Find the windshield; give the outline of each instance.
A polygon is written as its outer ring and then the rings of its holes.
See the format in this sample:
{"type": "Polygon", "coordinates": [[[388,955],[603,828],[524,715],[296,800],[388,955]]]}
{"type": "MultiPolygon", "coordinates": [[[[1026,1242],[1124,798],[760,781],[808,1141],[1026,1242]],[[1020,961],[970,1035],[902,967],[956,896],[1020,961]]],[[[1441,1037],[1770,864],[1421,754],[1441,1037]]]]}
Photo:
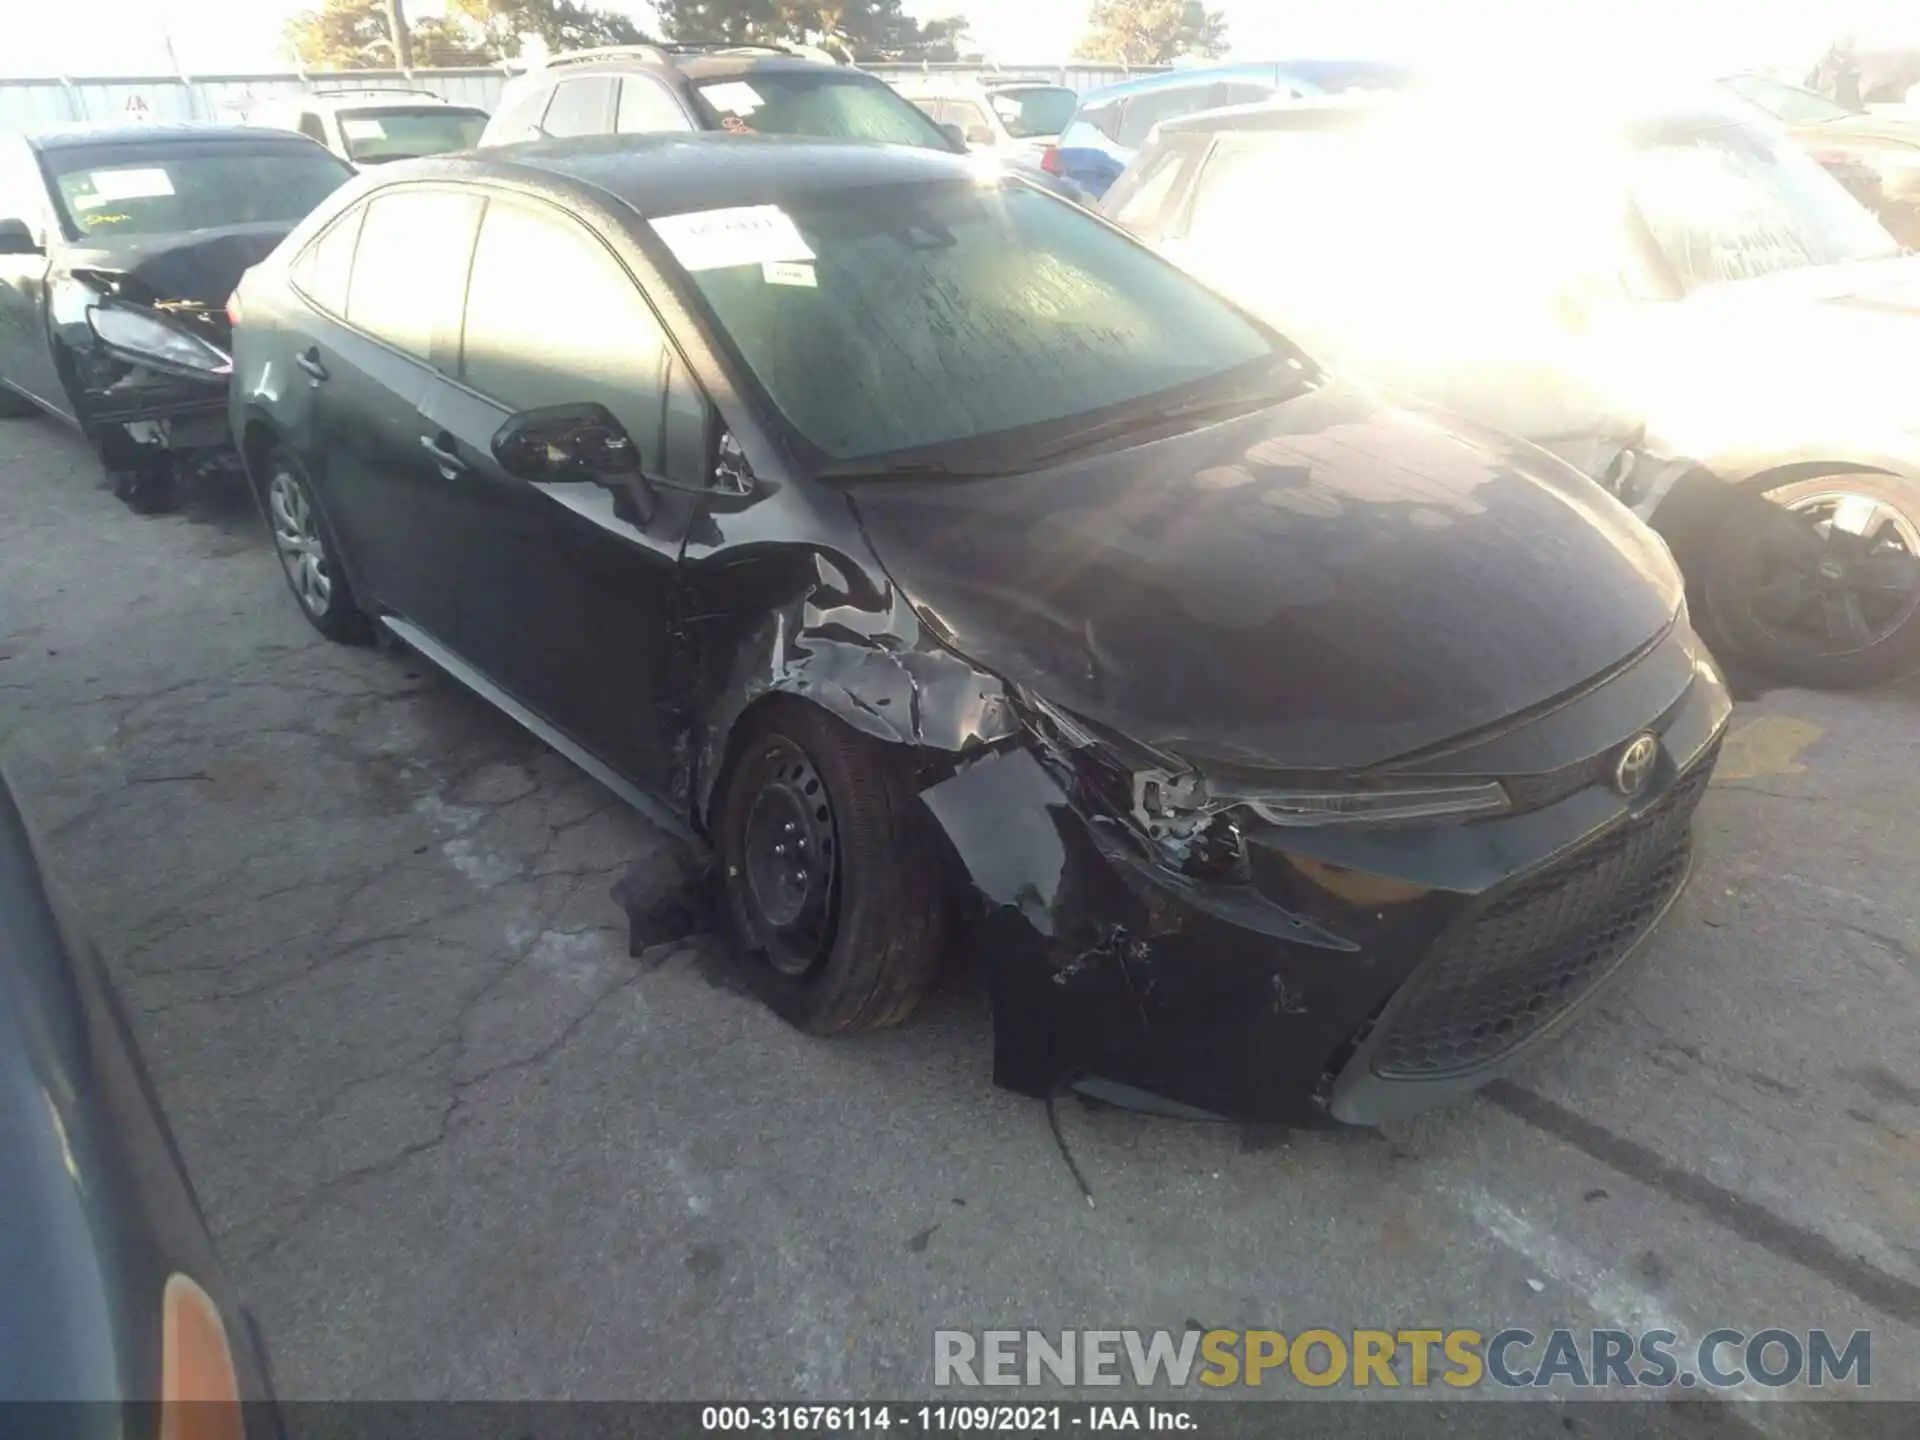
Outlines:
{"type": "Polygon", "coordinates": [[[1739,76],[1722,81],[1726,87],[1776,119],[1789,125],[1818,124],[1848,119],[1854,113],[1821,95],[1799,87],[1752,76],[1739,76]]]}
{"type": "Polygon", "coordinates": [[[1076,108],[1078,99],[1076,92],[1062,87],[1041,86],[1014,88],[996,88],[989,94],[989,103],[1011,137],[1021,139],[1058,136],[1066,128],[1076,108]]]}
{"type": "Polygon", "coordinates": [[[54,181],[66,223],[72,232],[84,236],[157,235],[246,224],[297,222],[353,173],[338,159],[313,143],[237,143],[170,146],[149,143],[48,150],[41,156],[54,181]]]}
{"type": "Polygon", "coordinates": [[[757,70],[739,79],[705,82],[697,86],[707,125],[732,131],[881,142],[950,151],[955,147],[929,117],[884,83],[855,75],[807,70],[757,70]]]}
{"type": "MultiPolygon", "coordinates": [[[[1076,429],[1088,417],[1248,367],[1269,368],[1281,355],[1266,334],[1213,294],[1071,205],[1013,184],[897,187],[828,195],[785,210],[768,205],[653,220],[741,360],[794,432],[819,455],[841,462],[995,437],[1037,426],[1076,429]]],[[[1052,432],[1022,437],[1045,443],[1052,432]]]]}
{"type": "Polygon", "coordinates": [[[412,110],[381,109],[339,112],[338,123],[347,154],[356,164],[370,164],[475,148],[488,121],[484,112],[440,105],[412,110]]]}
{"type": "Polygon", "coordinates": [[[1685,286],[1744,279],[1800,268],[1872,260],[1900,254],[1900,247],[1875,216],[1793,141],[1757,126],[1725,125],[1692,129],[1676,126],[1641,137],[1629,157],[1629,184],[1633,198],[1667,261],[1685,286]]]}

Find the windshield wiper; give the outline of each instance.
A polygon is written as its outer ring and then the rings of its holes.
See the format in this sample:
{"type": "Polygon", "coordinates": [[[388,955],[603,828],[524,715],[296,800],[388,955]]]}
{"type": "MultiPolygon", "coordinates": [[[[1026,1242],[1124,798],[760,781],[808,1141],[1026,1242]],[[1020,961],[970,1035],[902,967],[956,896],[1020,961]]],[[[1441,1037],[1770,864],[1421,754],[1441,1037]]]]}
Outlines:
{"type": "Polygon", "coordinates": [[[1047,448],[1021,456],[1027,467],[1036,467],[1060,461],[1096,446],[1181,422],[1235,418],[1299,396],[1309,383],[1305,374],[1289,376],[1283,384],[1268,383],[1224,395],[1213,394],[1128,412],[1068,434],[1047,448]]]}
{"type": "Polygon", "coordinates": [[[925,478],[944,479],[968,479],[1000,477],[1021,472],[1026,466],[987,465],[959,465],[927,460],[912,460],[889,463],[882,461],[856,461],[832,463],[815,470],[816,478],[834,481],[878,481],[925,478]]]}

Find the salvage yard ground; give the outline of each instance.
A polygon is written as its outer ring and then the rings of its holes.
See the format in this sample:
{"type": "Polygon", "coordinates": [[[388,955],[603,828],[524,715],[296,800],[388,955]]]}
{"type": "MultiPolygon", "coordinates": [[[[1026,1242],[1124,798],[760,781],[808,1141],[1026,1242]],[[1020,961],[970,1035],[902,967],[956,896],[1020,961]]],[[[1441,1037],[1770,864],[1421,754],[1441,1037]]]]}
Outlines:
{"type": "MultiPolygon", "coordinates": [[[[1663,932],[1561,1045],[1479,1100],[1382,1134],[1287,1135],[1150,1119],[1065,1100],[1057,1118],[1097,1203],[1086,1206],[1038,1104],[992,1089],[985,987],[964,971],[904,1030],[831,1044],[800,1037],[726,982],[726,969],[685,946],[631,960],[611,885],[632,867],[642,887],[674,883],[675,845],[513,725],[410,656],[327,645],[303,625],[245,497],[206,494],[179,516],[141,520],[110,499],[84,446],[44,420],[0,426],[0,754],[110,959],[237,1286],[260,1316],[286,1397],[907,1397],[929,1393],[935,1328],[1573,1326],[1871,1329],[1876,1393],[1920,1398],[1920,685],[1852,697],[1779,690],[1744,704],[1703,813],[1696,881],[1663,932]]],[[[1778,1435],[1852,1433],[1858,1416],[1735,1402],[1711,1422],[1778,1435]]]]}

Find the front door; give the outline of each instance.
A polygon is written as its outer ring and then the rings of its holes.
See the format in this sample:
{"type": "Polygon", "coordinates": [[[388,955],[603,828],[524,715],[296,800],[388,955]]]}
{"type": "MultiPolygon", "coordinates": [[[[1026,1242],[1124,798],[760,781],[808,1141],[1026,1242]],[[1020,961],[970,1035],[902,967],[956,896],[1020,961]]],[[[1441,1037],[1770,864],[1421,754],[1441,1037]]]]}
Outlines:
{"type": "Polygon", "coordinates": [[[483,217],[469,280],[459,381],[436,386],[425,415],[433,435],[468,467],[460,482],[459,647],[463,657],[560,731],[636,782],[662,789],[670,776],[673,725],[660,712],[673,703],[670,644],[675,627],[679,555],[699,496],[655,483],[668,477],[697,486],[706,430],[706,402],[686,385],[674,384],[674,352],[633,277],[593,233],[572,216],[538,202],[495,198],[483,217]],[[613,413],[634,440],[648,480],[529,482],[504,473],[490,453],[493,434],[517,411],[584,402],[599,402],[613,413]]]}
{"type": "MultiPolygon", "coordinates": [[[[71,403],[55,367],[46,309],[46,285],[50,264],[44,248],[38,253],[0,255],[0,380],[58,413],[73,419],[71,403]]],[[[46,185],[24,141],[0,136],[0,219],[22,220],[32,237],[43,246],[58,236],[47,207],[46,185]]]]}

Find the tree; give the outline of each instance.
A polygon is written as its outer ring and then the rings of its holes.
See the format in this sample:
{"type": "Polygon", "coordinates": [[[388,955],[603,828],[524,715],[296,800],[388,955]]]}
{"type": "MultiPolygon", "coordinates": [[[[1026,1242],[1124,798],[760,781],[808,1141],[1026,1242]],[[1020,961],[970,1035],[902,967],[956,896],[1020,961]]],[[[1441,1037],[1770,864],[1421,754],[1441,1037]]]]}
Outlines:
{"type": "Polygon", "coordinates": [[[537,37],[549,53],[603,46],[646,43],[651,38],[628,17],[569,0],[450,0],[449,15],[457,14],[486,37],[487,44],[497,57],[510,58],[520,55],[525,37],[537,37]]]}
{"type": "Polygon", "coordinates": [[[1198,0],[1096,0],[1088,17],[1089,31],[1076,53],[1087,60],[1140,65],[1169,63],[1184,55],[1217,57],[1227,50],[1225,12],[1208,9],[1198,0]]]}
{"type": "Polygon", "coordinates": [[[664,33],[676,42],[742,44],[789,42],[817,45],[851,60],[953,59],[966,35],[967,21],[958,15],[922,23],[903,13],[902,0],[659,0],[656,6],[664,33]]]}
{"type": "Polygon", "coordinates": [[[386,0],[388,28],[396,61],[401,69],[410,69],[414,63],[411,37],[404,10],[404,0],[386,0]]]}

